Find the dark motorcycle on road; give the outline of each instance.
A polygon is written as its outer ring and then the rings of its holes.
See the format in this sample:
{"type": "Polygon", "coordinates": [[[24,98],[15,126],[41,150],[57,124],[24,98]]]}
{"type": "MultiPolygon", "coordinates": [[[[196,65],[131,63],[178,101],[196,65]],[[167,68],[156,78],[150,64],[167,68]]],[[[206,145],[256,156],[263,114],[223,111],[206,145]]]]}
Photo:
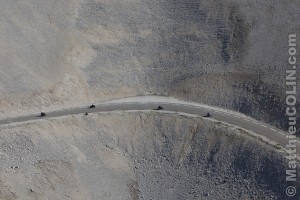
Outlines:
{"type": "Polygon", "coordinates": [[[161,106],[156,107],[158,108],[152,109],[155,110],[161,110],[165,109],[161,106]]]}
{"type": "Polygon", "coordinates": [[[209,112],[204,116],[202,117],[211,117],[212,116],[209,112]]]}

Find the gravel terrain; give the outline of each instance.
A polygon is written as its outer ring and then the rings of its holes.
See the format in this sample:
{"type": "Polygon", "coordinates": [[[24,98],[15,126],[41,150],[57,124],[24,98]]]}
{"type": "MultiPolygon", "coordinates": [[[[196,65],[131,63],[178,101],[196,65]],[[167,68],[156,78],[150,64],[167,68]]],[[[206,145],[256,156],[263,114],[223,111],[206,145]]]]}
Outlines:
{"type": "Polygon", "coordinates": [[[0,44],[0,117],[21,115],[42,110],[52,110],[122,97],[153,94],[171,96],[235,110],[282,128],[286,127],[284,115],[285,101],[285,72],[288,62],[288,34],[293,33],[300,35],[300,2],[296,0],[255,0],[247,1],[233,0],[217,1],[195,0],[179,0],[175,1],[163,0],[127,0],[123,1],[111,0],[50,0],[46,1],[32,0],[0,1],[0,44]]]}
{"type": "MultiPolygon", "coordinates": [[[[119,98],[152,95],[166,96],[230,110],[252,117],[263,123],[287,130],[287,120],[285,116],[285,71],[288,65],[288,35],[292,33],[300,34],[300,0],[228,0],[218,1],[196,0],[29,0],[1,0],[0,8],[0,119],[79,107],[119,98]]],[[[216,200],[287,200],[285,174],[288,166],[285,152],[277,146],[268,144],[246,133],[241,129],[205,119],[164,113],[140,112],[116,112],[68,116],[0,126],[0,200],[110,200],[203,200],[207,199],[216,200]]],[[[300,188],[299,182],[297,188],[299,194],[300,188]]]]}
{"type": "Polygon", "coordinates": [[[198,118],[170,114],[156,113],[150,111],[146,113],[140,112],[135,113],[121,112],[72,116],[12,125],[1,126],[0,133],[0,196],[0,200],[31,199],[71,199],[132,200],[143,199],[148,200],[175,199],[179,200],[198,199],[227,200],[236,199],[285,199],[285,176],[286,162],[284,154],[267,144],[259,141],[242,131],[226,125],[198,118]]]}

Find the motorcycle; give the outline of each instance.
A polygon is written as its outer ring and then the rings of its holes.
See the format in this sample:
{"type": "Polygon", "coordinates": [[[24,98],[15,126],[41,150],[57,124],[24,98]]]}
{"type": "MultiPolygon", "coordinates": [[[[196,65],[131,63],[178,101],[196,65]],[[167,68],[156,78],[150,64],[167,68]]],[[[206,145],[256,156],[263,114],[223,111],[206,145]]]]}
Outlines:
{"type": "Polygon", "coordinates": [[[156,107],[158,108],[152,109],[155,110],[161,110],[165,109],[161,106],[156,107]]]}

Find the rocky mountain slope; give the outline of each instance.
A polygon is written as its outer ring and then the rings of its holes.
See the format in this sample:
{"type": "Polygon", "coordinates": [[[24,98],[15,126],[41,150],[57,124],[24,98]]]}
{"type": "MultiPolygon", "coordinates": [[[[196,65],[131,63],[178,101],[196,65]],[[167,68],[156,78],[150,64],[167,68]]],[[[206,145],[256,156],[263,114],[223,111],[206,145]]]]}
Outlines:
{"type": "Polygon", "coordinates": [[[285,199],[285,175],[286,163],[285,156],[273,147],[252,137],[242,131],[223,124],[199,118],[163,113],[155,113],[151,112],[145,113],[116,112],[112,113],[70,116],[47,120],[1,126],[0,133],[0,200],[33,199],[46,199],[50,200],[63,199],[81,200],[96,199],[132,200],[143,199],[148,200],[175,199],[179,200],[210,199],[214,200],[249,199],[285,199]]]}
{"type": "Polygon", "coordinates": [[[175,1],[163,0],[148,1],[144,0],[128,0],[124,1],[108,0],[51,0],[47,1],[29,0],[1,1],[0,36],[0,117],[15,116],[43,110],[52,110],[115,98],[130,96],[153,94],[166,95],[236,110],[282,128],[286,126],[284,115],[285,82],[284,78],[288,55],[288,33],[299,33],[300,14],[299,10],[300,4],[298,0],[247,1],[229,0],[222,1],[190,0],[179,0],[175,1]]]}

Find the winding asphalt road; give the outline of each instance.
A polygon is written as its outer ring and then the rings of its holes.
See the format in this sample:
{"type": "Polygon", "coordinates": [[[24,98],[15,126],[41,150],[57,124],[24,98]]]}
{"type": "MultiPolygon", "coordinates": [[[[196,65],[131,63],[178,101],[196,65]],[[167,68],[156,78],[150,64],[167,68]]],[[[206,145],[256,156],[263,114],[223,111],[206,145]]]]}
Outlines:
{"type": "MultiPolygon", "coordinates": [[[[201,116],[205,116],[208,112],[212,114],[212,119],[228,123],[229,124],[234,125],[253,132],[257,134],[265,137],[279,144],[284,147],[288,144],[288,140],[285,133],[280,130],[246,116],[236,112],[233,112],[219,108],[183,101],[178,100],[173,98],[154,96],[141,96],[109,101],[96,104],[96,108],[82,107],[73,108],[69,109],[50,112],[47,113],[47,116],[41,118],[38,114],[5,119],[0,120],[0,125],[9,124],[19,122],[24,122],[34,120],[51,118],[69,115],[74,115],[86,113],[105,112],[120,110],[151,110],[158,107],[160,104],[164,109],[164,111],[168,111],[182,113],[191,114],[201,116]]],[[[297,154],[300,154],[300,143],[297,139],[296,146],[297,154]]]]}

